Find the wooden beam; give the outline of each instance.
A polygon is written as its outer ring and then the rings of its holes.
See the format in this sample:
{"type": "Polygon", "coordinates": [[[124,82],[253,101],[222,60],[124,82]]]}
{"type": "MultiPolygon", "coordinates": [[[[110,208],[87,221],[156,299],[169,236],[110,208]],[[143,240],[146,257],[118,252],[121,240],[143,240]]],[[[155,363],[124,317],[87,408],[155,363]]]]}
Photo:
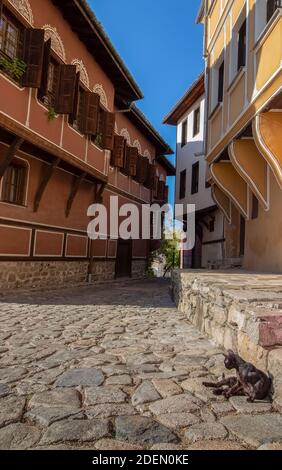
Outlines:
{"type": "Polygon", "coordinates": [[[16,137],[10,146],[7,150],[5,157],[4,155],[4,160],[1,162],[0,167],[0,181],[8,167],[12,161],[16,153],[24,142],[24,138],[16,137]]]}
{"type": "Polygon", "coordinates": [[[60,162],[60,158],[58,158],[54,160],[52,164],[48,165],[44,165],[40,183],[39,184],[36,194],[34,202],[34,212],[37,212],[39,208],[43,195],[50,180],[54,172],[54,171],[58,166],[60,162]]]}
{"type": "Polygon", "coordinates": [[[67,203],[65,213],[67,218],[68,218],[73,204],[75,198],[78,192],[81,185],[87,174],[86,171],[79,176],[78,177],[74,177],[74,182],[71,187],[71,189],[67,203]]]}

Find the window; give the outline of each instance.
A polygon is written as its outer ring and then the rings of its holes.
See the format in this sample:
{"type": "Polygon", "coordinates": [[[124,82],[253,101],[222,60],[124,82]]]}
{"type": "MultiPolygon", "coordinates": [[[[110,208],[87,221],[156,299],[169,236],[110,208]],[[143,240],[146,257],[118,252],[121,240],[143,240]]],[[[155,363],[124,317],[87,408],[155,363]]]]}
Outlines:
{"type": "Polygon", "coordinates": [[[193,138],[194,137],[198,134],[199,134],[200,130],[200,107],[194,111],[193,134],[193,138]]]}
{"type": "Polygon", "coordinates": [[[82,129],[82,125],[83,105],[83,95],[84,91],[83,87],[79,86],[77,94],[77,99],[75,100],[74,113],[69,115],[69,124],[73,126],[75,129],[80,130],[82,129]]]}
{"type": "Polygon", "coordinates": [[[243,68],[246,64],[246,20],[245,20],[240,28],[239,32],[238,33],[238,57],[237,66],[237,70],[238,72],[242,66],[243,68]]]}
{"type": "Polygon", "coordinates": [[[253,220],[258,218],[259,206],[258,200],[257,198],[253,193],[252,202],[252,218],[253,220]]]}
{"type": "Polygon", "coordinates": [[[209,225],[209,232],[211,232],[211,233],[215,231],[215,220],[214,218],[210,220],[209,225]]]}
{"type": "Polygon", "coordinates": [[[179,199],[184,199],[186,195],[186,170],[182,170],[180,174],[180,184],[179,199]]]}
{"type": "Polygon", "coordinates": [[[240,256],[244,256],[245,252],[245,243],[246,227],[246,223],[244,217],[240,216],[240,252],[239,251],[240,256]]]}
{"type": "Polygon", "coordinates": [[[181,146],[184,147],[186,145],[187,141],[187,120],[185,120],[182,124],[182,131],[181,142],[181,146]]]}
{"type": "Polygon", "coordinates": [[[220,103],[223,101],[224,85],[224,60],[223,60],[219,68],[218,73],[218,103],[220,103]]]}
{"type": "Polygon", "coordinates": [[[191,194],[195,194],[198,193],[199,187],[199,161],[192,166],[192,181],[191,190],[191,194]]]}
{"type": "Polygon", "coordinates": [[[4,175],[2,180],[1,199],[2,201],[16,204],[23,205],[24,203],[24,194],[26,182],[26,166],[23,165],[17,162],[12,162],[7,169],[4,175]]]}
{"type": "Polygon", "coordinates": [[[56,98],[58,83],[58,64],[56,60],[52,57],[51,56],[48,69],[47,84],[47,93],[44,101],[48,106],[53,107],[55,106],[56,98]]]}
{"type": "Polygon", "coordinates": [[[102,149],[103,130],[103,122],[104,112],[105,112],[101,106],[99,112],[98,123],[97,134],[91,137],[92,142],[97,146],[102,149]]]}
{"type": "Polygon", "coordinates": [[[9,58],[13,59],[18,57],[21,55],[22,39],[22,29],[16,20],[11,17],[5,16],[7,15],[2,15],[1,19],[0,28],[0,49],[2,53],[6,54],[9,58]]]}
{"type": "Polygon", "coordinates": [[[282,0],[267,0],[267,23],[269,22],[275,12],[277,8],[282,8],[282,0]]]}

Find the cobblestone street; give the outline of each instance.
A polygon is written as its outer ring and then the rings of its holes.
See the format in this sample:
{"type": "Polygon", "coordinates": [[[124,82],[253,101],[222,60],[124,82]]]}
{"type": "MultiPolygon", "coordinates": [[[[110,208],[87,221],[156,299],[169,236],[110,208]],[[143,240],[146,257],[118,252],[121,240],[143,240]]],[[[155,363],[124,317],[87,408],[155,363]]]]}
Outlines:
{"type": "Polygon", "coordinates": [[[177,311],[169,296],[169,285],[164,281],[143,281],[118,283],[49,292],[18,293],[16,297],[2,295],[0,306],[0,449],[7,449],[162,449],[231,449],[282,448],[282,415],[273,411],[270,403],[247,403],[245,397],[236,397],[229,400],[214,395],[202,386],[202,380],[217,380],[224,371],[223,354],[177,311]]]}

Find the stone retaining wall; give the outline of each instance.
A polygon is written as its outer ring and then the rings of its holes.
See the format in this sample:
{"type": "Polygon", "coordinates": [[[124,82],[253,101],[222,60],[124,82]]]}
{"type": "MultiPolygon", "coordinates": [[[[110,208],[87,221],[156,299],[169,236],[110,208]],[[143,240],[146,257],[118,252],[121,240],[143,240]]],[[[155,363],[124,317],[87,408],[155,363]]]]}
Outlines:
{"type": "Polygon", "coordinates": [[[236,351],[246,360],[251,362],[259,368],[269,372],[274,378],[275,400],[278,405],[282,407],[282,276],[268,275],[263,275],[229,271],[225,272],[203,271],[181,271],[177,270],[172,273],[172,286],[173,296],[179,310],[186,314],[189,321],[214,340],[217,345],[236,351]]]}
{"type": "MultiPolygon", "coordinates": [[[[86,283],[88,280],[89,260],[83,261],[14,261],[8,262],[4,261],[0,262],[0,290],[25,289],[50,288],[55,287],[59,288],[86,283]]],[[[98,261],[96,259],[93,263],[91,283],[100,282],[115,280],[115,270],[116,260],[98,261]]],[[[146,275],[147,264],[146,260],[133,260],[132,265],[132,279],[143,279],[146,275]]]]}
{"type": "Polygon", "coordinates": [[[85,282],[87,278],[88,265],[89,265],[88,261],[53,261],[49,262],[45,261],[16,261],[6,262],[2,261],[0,264],[0,289],[6,290],[19,288],[22,289],[41,288],[57,286],[58,287],[62,287],[66,285],[71,285],[85,282]]]}

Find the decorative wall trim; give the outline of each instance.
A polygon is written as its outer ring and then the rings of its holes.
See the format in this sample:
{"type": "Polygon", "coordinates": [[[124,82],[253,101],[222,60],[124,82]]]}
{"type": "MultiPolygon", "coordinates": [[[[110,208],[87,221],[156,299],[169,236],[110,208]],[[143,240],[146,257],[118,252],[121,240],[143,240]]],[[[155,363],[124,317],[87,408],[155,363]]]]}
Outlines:
{"type": "Polygon", "coordinates": [[[119,134],[124,137],[128,145],[131,145],[131,138],[129,132],[127,128],[123,128],[123,130],[122,128],[119,134]]]}
{"type": "Polygon", "coordinates": [[[66,57],[65,48],[62,40],[56,28],[51,26],[51,25],[46,24],[42,27],[45,31],[45,41],[51,39],[51,46],[54,52],[61,58],[63,62],[66,62],[66,57]]]}
{"type": "Polygon", "coordinates": [[[21,14],[29,24],[33,26],[34,24],[34,20],[32,10],[31,8],[28,0],[8,0],[11,5],[17,10],[17,12],[21,14]]]}
{"type": "Polygon", "coordinates": [[[108,99],[105,91],[102,84],[98,84],[98,82],[93,88],[93,92],[99,94],[100,96],[101,104],[107,109],[109,109],[108,103],[108,99]]]}
{"type": "Polygon", "coordinates": [[[142,154],[142,150],[141,145],[138,139],[135,139],[133,143],[133,147],[136,147],[138,150],[139,154],[142,154]]]}
{"type": "Polygon", "coordinates": [[[73,59],[71,63],[72,65],[76,65],[77,71],[78,72],[80,72],[80,79],[83,84],[89,89],[90,87],[89,76],[86,68],[82,60],[78,59],[73,59]]]}
{"type": "Polygon", "coordinates": [[[34,252],[33,256],[35,257],[46,258],[44,257],[53,258],[61,258],[63,255],[64,235],[64,233],[63,232],[59,232],[44,230],[36,230],[35,233],[34,248],[34,252]],[[61,253],[58,255],[54,255],[46,253],[46,256],[45,254],[41,254],[37,255],[36,253],[37,243],[37,236],[39,233],[52,234],[56,234],[61,236],[61,253]]]}

